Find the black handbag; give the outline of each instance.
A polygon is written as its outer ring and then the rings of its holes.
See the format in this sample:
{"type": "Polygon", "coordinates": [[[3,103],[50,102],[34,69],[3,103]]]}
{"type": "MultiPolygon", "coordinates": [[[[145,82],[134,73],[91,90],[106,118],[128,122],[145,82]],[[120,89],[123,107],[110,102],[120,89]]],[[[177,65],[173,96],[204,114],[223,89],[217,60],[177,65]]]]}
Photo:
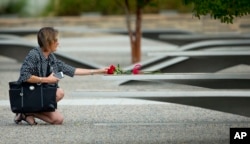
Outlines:
{"type": "Polygon", "coordinates": [[[9,93],[10,105],[12,112],[17,113],[27,113],[46,112],[50,112],[54,111],[57,107],[56,96],[57,85],[43,84],[29,83],[25,82],[23,83],[19,83],[15,81],[11,82],[9,82],[9,93]]]}

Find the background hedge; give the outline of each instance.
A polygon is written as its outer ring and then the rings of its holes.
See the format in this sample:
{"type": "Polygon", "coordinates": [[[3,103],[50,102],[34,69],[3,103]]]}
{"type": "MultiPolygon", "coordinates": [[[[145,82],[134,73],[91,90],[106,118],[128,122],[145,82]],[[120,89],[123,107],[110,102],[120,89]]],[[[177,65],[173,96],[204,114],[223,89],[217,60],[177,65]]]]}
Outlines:
{"type": "MultiPolygon", "coordinates": [[[[72,16],[81,15],[82,13],[89,12],[98,12],[104,15],[117,15],[124,14],[124,9],[118,4],[116,0],[51,0],[44,14],[46,15],[51,14],[49,15],[62,16],[72,16]]],[[[154,0],[154,6],[150,5],[146,6],[144,9],[144,13],[158,13],[163,10],[175,10],[178,12],[191,12],[191,6],[187,6],[183,4],[182,0],[154,0]]],[[[137,0],[130,0],[131,5],[131,9],[134,10],[135,2],[137,0]]],[[[117,1],[121,1],[123,0],[119,0],[117,1]]]]}

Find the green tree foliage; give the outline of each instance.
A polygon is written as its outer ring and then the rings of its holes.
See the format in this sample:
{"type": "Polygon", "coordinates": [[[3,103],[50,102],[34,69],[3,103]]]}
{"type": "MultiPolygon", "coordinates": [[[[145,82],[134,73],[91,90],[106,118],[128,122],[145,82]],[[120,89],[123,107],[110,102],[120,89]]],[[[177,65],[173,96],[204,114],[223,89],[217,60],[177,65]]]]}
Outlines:
{"type": "Polygon", "coordinates": [[[56,1],[52,4],[56,5],[54,6],[56,11],[55,14],[60,16],[64,16],[64,15],[68,16],[79,15],[81,12],[81,10],[84,5],[85,4],[81,1],[83,0],[62,0],[64,1],[58,0],[60,1],[56,1]]]}
{"type": "Polygon", "coordinates": [[[216,19],[220,19],[222,23],[233,23],[234,18],[236,17],[240,17],[246,15],[248,15],[250,12],[250,1],[248,0],[184,0],[184,3],[187,4],[192,4],[193,6],[193,12],[196,17],[200,18],[200,16],[210,14],[212,18],[216,19]]]}
{"type": "Polygon", "coordinates": [[[20,14],[22,11],[24,7],[27,3],[27,0],[11,0],[9,1],[4,1],[0,2],[0,14],[20,14]]]}
{"type": "Polygon", "coordinates": [[[76,16],[80,15],[85,12],[99,12],[105,15],[112,14],[123,14],[123,10],[118,8],[115,1],[113,0],[50,0],[50,2],[46,10],[45,14],[51,13],[51,10],[53,14],[57,16],[76,16]]]}
{"type": "MultiPolygon", "coordinates": [[[[44,13],[44,15],[47,15],[52,13],[57,16],[77,16],[85,12],[98,12],[104,15],[119,15],[124,14],[124,9],[120,7],[120,6],[117,2],[117,0],[49,0],[49,4],[44,13]]],[[[144,6],[143,9],[143,13],[158,13],[162,10],[176,10],[180,12],[191,12],[191,7],[183,4],[181,0],[149,0],[154,2],[144,6]]],[[[136,9],[136,5],[137,1],[139,2],[142,0],[129,0],[131,13],[135,13],[136,9]]],[[[123,2],[123,0],[119,0],[120,2],[123,2]]]]}

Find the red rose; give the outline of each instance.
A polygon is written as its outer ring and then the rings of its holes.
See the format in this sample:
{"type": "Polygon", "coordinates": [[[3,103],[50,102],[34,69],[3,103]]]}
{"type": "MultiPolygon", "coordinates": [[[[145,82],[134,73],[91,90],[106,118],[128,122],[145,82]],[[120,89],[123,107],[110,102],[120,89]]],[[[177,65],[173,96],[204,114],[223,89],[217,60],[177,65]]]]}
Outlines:
{"type": "Polygon", "coordinates": [[[107,74],[114,74],[115,69],[116,69],[114,65],[111,65],[107,71],[107,74]]]}
{"type": "Polygon", "coordinates": [[[137,64],[137,66],[136,64],[132,70],[132,73],[135,74],[139,74],[140,72],[141,65],[139,64],[137,64]]]}

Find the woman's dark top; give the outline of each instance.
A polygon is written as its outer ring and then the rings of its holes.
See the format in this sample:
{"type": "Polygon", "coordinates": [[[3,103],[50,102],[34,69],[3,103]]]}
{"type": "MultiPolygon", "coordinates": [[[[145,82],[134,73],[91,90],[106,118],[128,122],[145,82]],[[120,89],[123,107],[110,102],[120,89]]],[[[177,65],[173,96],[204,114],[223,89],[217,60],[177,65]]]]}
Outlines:
{"type": "Polygon", "coordinates": [[[50,54],[47,59],[44,56],[41,50],[41,48],[35,48],[31,50],[26,57],[21,67],[20,72],[20,78],[19,76],[18,82],[25,82],[33,75],[35,75],[41,77],[47,77],[47,71],[50,71],[56,73],[61,71],[66,75],[73,77],[75,72],[75,67],[69,66],[71,65],[66,64],[60,60],[57,59],[53,53],[50,54]],[[48,69],[48,64],[50,68],[50,70],[46,70],[48,69]]]}

